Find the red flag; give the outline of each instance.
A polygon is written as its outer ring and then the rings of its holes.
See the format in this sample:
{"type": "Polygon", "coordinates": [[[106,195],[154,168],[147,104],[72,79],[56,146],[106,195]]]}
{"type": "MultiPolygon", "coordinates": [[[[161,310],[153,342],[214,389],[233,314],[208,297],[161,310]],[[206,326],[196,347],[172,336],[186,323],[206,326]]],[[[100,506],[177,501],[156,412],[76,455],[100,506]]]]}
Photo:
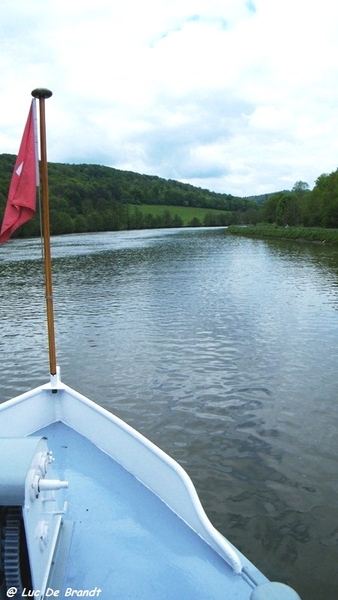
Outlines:
{"type": "Polygon", "coordinates": [[[12,235],[15,230],[34,216],[36,207],[37,167],[36,136],[35,111],[35,100],[33,100],[31,106],[22,139],[18,155],[16,161],[11,181],[7,203],[0,233],[0,243],[6,242],[12,235]]]}

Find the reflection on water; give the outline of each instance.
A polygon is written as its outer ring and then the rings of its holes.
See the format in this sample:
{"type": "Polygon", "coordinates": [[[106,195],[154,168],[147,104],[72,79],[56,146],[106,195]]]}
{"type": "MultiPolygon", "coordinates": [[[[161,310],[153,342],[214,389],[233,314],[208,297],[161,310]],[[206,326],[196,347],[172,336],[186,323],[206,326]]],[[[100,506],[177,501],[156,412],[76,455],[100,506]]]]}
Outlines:
{"type": "MultiPolygon", "coordinates": [[[[65,382],[117,413],[177,459],[190,473],[212,522],[271,578],[291,583],[306,600],[338,598],[337,466],[337,331],[338,249],[271,241],[250,240],[230,236],[223,230],[202,229],[111,233],[55,237],[53,241],[55,306],[58,360],[65,382]]],[[[0,248],[2,335],[0,339],[1,387],[3,400],[45,380],[48,366],[39,243],[34,240],[17,240],[0,248]]]]}

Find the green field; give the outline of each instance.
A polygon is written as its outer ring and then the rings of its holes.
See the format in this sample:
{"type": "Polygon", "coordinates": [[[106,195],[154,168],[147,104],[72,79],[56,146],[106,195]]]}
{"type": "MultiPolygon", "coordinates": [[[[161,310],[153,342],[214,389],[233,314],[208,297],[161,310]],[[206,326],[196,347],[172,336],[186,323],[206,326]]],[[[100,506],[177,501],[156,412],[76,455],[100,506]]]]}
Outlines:
{"type": "Polygon", "coordinates": [[[190,225],[194,219],[197,219],[202,226],[206,215],[211,215],[216,217],[219,215],[228,215],[227,211],[211,209],[190,207],[161,205],[151,205],[143,204],[141,205],[129,205],[129,211],[140,211],[144,215],[151,214],[155,217],[162,217],[164,212],[169,211],[171,217],[177,216],[181,218],[184,226],[190,225]]]}

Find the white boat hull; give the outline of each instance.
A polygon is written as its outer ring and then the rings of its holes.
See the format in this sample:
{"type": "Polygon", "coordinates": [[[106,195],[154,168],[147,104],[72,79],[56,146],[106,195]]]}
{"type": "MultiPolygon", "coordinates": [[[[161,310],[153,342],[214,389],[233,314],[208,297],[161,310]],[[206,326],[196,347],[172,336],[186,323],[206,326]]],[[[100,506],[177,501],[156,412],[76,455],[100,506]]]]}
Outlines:
{"type": "MultiPolygon", "coordinates": [[[[62,506],[66,501],[68,509],[62,518],[60,541],[56,546],[55,554],[43,577],[44,587],[39,591],[40,597],[52,595],[52,590],[59,590],[59,594],[78,596],[91,594],[107,600],[129,598],[180,598],[197,600],[201,598],[249,600],[267,585],[271,585],[265,577],[213,527],[205,513],[192,483],[186,472],[171,458],[142,435],[112,414],[62,383],[57,375],[52,382],[23,394],[0,405],[0,437],[20,438],[33,435],[47,438],[48,447],[54,453],[57,476],[69,482],[69,489],[59,492],[62,506]]],[[[285,600],[298,598],[288,587],[281,586],[276,597],[285,600]]]]}

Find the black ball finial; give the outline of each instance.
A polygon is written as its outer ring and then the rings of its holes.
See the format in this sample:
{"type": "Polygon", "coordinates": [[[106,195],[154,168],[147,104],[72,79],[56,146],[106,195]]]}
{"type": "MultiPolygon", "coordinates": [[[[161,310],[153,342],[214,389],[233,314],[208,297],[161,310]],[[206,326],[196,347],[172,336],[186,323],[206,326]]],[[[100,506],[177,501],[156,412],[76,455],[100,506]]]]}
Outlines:
{"type": "Polygon", "coordinates": [[[51,97],[52,96],[52,92],[49,90],[45,88],[35,88],[31,93],[31,95],[35,98],[41,99],[42,98],[47,99],[51,97]]]}

